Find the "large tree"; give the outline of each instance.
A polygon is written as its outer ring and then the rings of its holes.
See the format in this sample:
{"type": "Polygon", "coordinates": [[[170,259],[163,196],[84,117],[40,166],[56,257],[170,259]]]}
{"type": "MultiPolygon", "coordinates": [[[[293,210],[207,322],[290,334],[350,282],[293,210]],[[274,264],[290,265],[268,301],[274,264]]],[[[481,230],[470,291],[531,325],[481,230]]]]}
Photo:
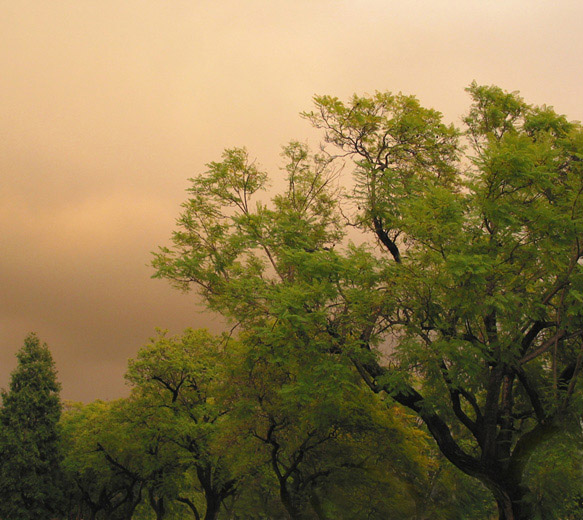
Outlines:
{"type": "Polygon", "coordinates": [[[25,339],[24,345],[17,354],[18,364],[12,374],[8,391],[2,391],[2,406],[0,410],[0,517],[13,520],[46,519],[54,518],[63,504],[63,493],[60,463],[61,459],[58,440],[58,422],[61,414],[60,389],[52,356],[46,344],[40,342],[36,335],[32,334],[25,339]]]}
{"type": "Polygon", "coordinates": [[[327,96],[315,97],[316,110],[303,115],[324,132],[333,154],[310,155],[304,145],[293,143],[285,149],[287,188],[268,204],[251,201],[266,186],[267,175],[240,149],[230,150],[204,174],[193,179],[171,248],[162,248],[154,261],[158,276],[170,279],[184,289],[195,285],[211,307],[236,321],[257,349],[312,349],[349,358],[372,391],[385,393],[420,416],[447,460],[491,489],[502,520],[524,520],[534,515],[526,480],[529,460],[544,441],[570,427],[580,404],[580,374],[583,358],[583,200],[583,131],[550,108],[527,105],[518,94],[473,84],[468,89],[473,101],[462,132],[442,122],[441,113],[422,107],[415,97],[382,93],[343,101],[327,96]],[[340,164],[352,173],[354,189],[345,197],[335,186],[340,164]],[[346,242],[347,229],[361,230],[352,236],[360,245],[346,242]]]}

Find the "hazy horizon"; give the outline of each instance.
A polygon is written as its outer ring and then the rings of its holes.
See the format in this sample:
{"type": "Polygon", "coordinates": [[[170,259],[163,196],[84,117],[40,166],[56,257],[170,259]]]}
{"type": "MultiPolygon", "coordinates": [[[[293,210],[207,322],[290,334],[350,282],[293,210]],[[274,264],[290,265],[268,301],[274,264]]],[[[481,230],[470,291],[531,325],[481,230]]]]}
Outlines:
{"type": "Polygon", "coordinates": [[[126,394],[123,376],[128,361],[159,327],[178,333],[187,326],[220,329],[218,318],[199,312],[194,295],[180,293],[161,280],[151,280],[150,253],[168,242],[190,179],[228,147],[244,145],[271,174],[278,175],[281,146],[294,138],[318,145],[318,134],[298,114],[311,108],[314,94],[329,94],[341,97],[383,90],[415,94],[423,104],[443,112],[445,119],[458,125],[469,104],[464,88],[472,81],[520,91],[528,103],[551,105],[570,119],[583,120],[581,96],[583,41],[580,34],[582,2],[455,0],[401,2],[386,0],[222,0],[216,1],[130,0],[64,0],[56,2],[0,1],[1,124],[0,129],[0,221],[3,250],[0,260],[0,387],[6,387],[25,336],[33,331],[51,347],[63,386],[62,398],[74,400],[112,399],[126,394]]]}

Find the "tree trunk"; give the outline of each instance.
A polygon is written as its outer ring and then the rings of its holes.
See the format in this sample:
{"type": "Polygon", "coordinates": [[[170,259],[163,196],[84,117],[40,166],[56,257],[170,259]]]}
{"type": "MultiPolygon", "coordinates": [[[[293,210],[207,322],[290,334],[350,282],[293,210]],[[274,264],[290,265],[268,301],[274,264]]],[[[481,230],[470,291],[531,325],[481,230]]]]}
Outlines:
{"type": "Polygon", "coordinates": [[[206,503],[206,510],[204,520],[217,520],[220,509],[221,501],[219,495],[209,493],[205,493],[206,503]]]}
{"type": "Polygon", "coordinates": [[[531,520],[535,517],[532,505],[525,500],[527,490],[520,486],[488,486],[494,495],[498,509],[499,520],[531,520]]]}
{"type": "Polygon", "coordinates": [[[280,499],[290,519],[291,520],[306,520],[313,517],[306,510],[307,503],[305,501],[303,496],[292,489],[291,493],[290,491],[287,480],[280,480],[280,499]]]}
{"type": "Polygon", "coordinates": [[[195,520],[200,520],[200,515],[194,503],[189,499],[185,497],[177,497],[177,501],[183,503],[189,507],[193,514],[195,520]]]}
{"type": "Polygon", "coordinates": [[[148,490],[149,496],[150,504],[156,515],[156,520],[163,520],[165,516],[166,512],[165,506],[164,497],[156,498],[155,494],[154,494],[153,490],[148,490]]]}
{"type": "MultiPolygon", "coordinates": [[[[377,385],[375,380],[386,373],[386,369],[374,361],[362,365],[357,359],[354,364],[367,384],[377,393],[384,390],[397,402],[415,412],[425,423],[443,455],[459,469],[468,475],[481,481],[492,493],[498,508],[499,520],[531,520],[535,517],[533,507],[526,499],[529,490],[522,485],[523,471],[531,455],[538,446],[557,432],[557,426],[551,422],[542,422],[519,438],[511,455],[507,446],[501,446],[501,442],[508,444],[508,438],[499,438],[495,423],[479,436],[483,455],[480,459],[467,454],[455,440],[447,423],[441,416],[430,409],[423,409],[423,397],[413,387],[409,387],[406,392],[395,393],[392,389],[377,385]],[[505,453],[504,459],[500,460],[500,453],[505,453]],[[510,456],[512,460],[503,460],[510,456]]],[[[503,378],[498,373],[494,373],[489,392],[492,396],[491,401],[497,401],[503,378]]],[[[493,408],[488,414],[493,416],[499,411],[493,408]]]]}

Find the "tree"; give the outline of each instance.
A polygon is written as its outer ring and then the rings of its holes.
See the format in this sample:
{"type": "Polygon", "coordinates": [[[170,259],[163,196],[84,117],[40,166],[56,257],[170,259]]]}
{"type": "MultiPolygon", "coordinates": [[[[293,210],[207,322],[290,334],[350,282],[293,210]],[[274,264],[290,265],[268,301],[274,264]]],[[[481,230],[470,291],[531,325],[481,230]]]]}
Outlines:
{"type": "MultiPolygon", "coordinates": [[[[294,520],[321,519],[409,517],[415,503],[416,493],[421,494],[431,462],[424,453],[428,451],[426,436],[412,425],[411,418],[397,410],[387,413],[387,403],[368,391],[347,360],[332,359],[324,352],[307,348],[294,348],[293,338],[272,337],[270,345],[273,350],[254,345],[240,363],[233,368],[229,381],[234,388],[233,434],[220,440],[232,446],[234,464],[241,464],[245,461],[257,470],[267,467],[269,478],[262,473],[264,481],[274,484],[287,518],[294,520]]],[[[252,343],[252,337],[244,335],[244,344],[252,343]]],[[[275,515],[276,508],[271,506],[270,514],[275,515]]]]}
{"type": "Polygon", "coordinates": [[[494,493],[501,519],[530,518],[532,513],[523,476],[528,459],[543,441],[558,433],[573,416],[582,349],[581,262],[582,212],[581,127],[545,107],[529,107],[517,94],[472,84],[468,90],[474,102],[465,121],[473,155],[468,172],[453,162],[462,151],[454,140],[454,129],[440,125],[437,113],[420,109],[411,98],[384,96],[363,100],[355,97],[348,106],[325,96],[316,101],[319,111],[307,115],[316,125],[326,129],[326,139],[356,158],[358,223],[370,229],[393,261],[386,274],[394,284],[390,289],[388,310],[379,317],[394,333],[404,378],[398,381],[376,362],[359,364],[359,369],[375,391],[384,390],[422,417],[446,457],[466,473],[479,479],[494,493]],[[439,399],[436,391],[449,398],[439,399]]]}
{"type": "MultiPolygon", "coordinates": [[[[234,494],[237,486],[237,477],[231,474],[219,447],[213,441],[229,411],[229,402],[220,397],[225,380],[222,376],[227,369],[223,338],[213,336],[206,330],[189,330],[180,336],[168,337],[163,331],[138,353],[137,359],[130,361],[126,377],[134,386],[135,409],[145,408],[144,412],[136,413],[136,417],[146,414],[147,419],[142,421],[141,432],[156,440],[157,451],[155,459],[159,463],[162,458],[161,452],[166,451],[169,444],[174,450],[174,465],[182,467],[184,471],[191,469],[196,475],[197,491],[204,496],[204,514],[200,511],[201,504],[185,495],[179,495],[175,485],[168,498],[180,501],[189,507],[195,519],[216,520],[224,500],[234,494]]],[[[159,491],[165,486],[149,486],[151,503],[155,501],[154,491],[163,499],[159,491]]]]}
{"type": "Polygon", "coordinates": [[[71,509],[78,511],[80,516],[93,520],[100,518],[115,520],[125,520],[131,517],[142,498],[144,484],[141,476],[135,468],[139,468],[143,458],[140,442],[141,438],[132,437],[122,415],[125,406],[124,399],[110,402],[96,401],[86,405],[77,404],[69,406],[61,421],[63,433],[63,468],[71,489],[71,509]]]}
{"type": "Polygon", "coordinates": [[[32,334],[25,339],[24,345],[17,354],[18,364],[11,376],[9,391],[2,391],[2,406],[0,413],[0,517],[15,520],[46,519],[55,518],[63,504],[63,494],[60,461],[58,422],[61,414],[60,389],[52,356],[46,344],[40,342],[36,335],[32,334]]]}
{"type": "Polygon", "coordinates": [[[583,363],[583,169],[583,131],[548,107],[528,106],[518,94],[473,84],[467,89],[473,101],[462,132],[443,123],[440,112],[422,107],[415,97],[380,93],[343,102],[330,96],[315,97],[316,110],[303,115],[325,133],[325,141],[335,147],[335,155],[310,155],[306,146],[294,142],[284,150],[288,188],[268,205],[251,201],[266,185],[266,177],[241,149],[230,150],[204,174],[194,179],[170,248],[161,248],[155,259],[156,276],[168,278],[182,288],[197,287],[211,308],[233,319],[262,348],[316,349],[334,358],[347,357],[373,392],[386,394],[419,416],[448,461],[490,489],[502,520],[521,520],[533,518],[533,498],[528,488],[527,463],[540,446],[574,420],[581,405],[580,374],[583,363]],[[345,197],[335,187],[339,161],[352,172],[355,189],[345,197]],[[347,229],[360,229],[360,247],[346,241],[347,229]],[[461,137],[467,138],[469,154],[462,148],[461,137]]]}

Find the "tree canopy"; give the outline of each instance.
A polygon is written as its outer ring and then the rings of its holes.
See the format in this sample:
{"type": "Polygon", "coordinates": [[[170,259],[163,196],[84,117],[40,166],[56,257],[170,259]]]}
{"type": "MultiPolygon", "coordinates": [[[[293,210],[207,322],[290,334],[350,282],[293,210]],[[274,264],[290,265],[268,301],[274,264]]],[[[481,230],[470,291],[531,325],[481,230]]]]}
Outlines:
{"type": "Polygon", "coordinates": [[[191,182],[171,243],[154,254],[155,275],[185,290],[194,289],[210,309],[223,315],[233,327],[221,334],[189,329],[175,336],[160,330],[129,362],[126,378],[131,388],[129,396],[111,402],[66,403],[63,415],[55,367],[48,347],[33,334],[26,338],[0,409],[0,517],[13,519],[170,520],[187,517],[197,520],[325,520],[332,519],[491,520],[497,508],[499,520],[576,520],[583,504],[581,416],[583,412],[583,128],[547,106],[528,105],[518,93],[473,83],[466,89],[472,102],[460,128],[444,122],[440,112],[423,107],[414,96],[379,92],[346,100],[320,95],[302,116],[322,132],[323,142],[318,153],[296,140],[283,148],[281,175],[270,178],[244,148],[229,149],[191,182]]]}
{"type": "Polygon", "coordinates": [[[482,482],[492,492],[502,520],[532,518],[535,501],[528,487],[528,462],[545,440],[573,426],[581,405],[580,375],[583,358],[583,207],[583,133],[580,125],[544,106],[530,106],[516,93],[474,83],[467,88],[472,101],[462,130],[443,123],[440,112],[422,107],[416,97],[386,93],[353,97],[346,102],[330,96],[316,96],[314,109],[303,116],[323,131],[326,150],[313,155],[306,145],[295,142],[284,148],[285,190],[265,201],[259,196],[267,187],[267,176],[242,148],[229,150],[203,174],[193,179],[170,248],[161,248],[154,261],[156,276],[168,279],[183,289],[196,288],[211,308],[232,319],[257,356],[270,355],[290,360],[296,355],[323,355],[338,366],[347,359],[374,393],[384,393],[419,416],[446,458],[462,471],[482,482]]]}

